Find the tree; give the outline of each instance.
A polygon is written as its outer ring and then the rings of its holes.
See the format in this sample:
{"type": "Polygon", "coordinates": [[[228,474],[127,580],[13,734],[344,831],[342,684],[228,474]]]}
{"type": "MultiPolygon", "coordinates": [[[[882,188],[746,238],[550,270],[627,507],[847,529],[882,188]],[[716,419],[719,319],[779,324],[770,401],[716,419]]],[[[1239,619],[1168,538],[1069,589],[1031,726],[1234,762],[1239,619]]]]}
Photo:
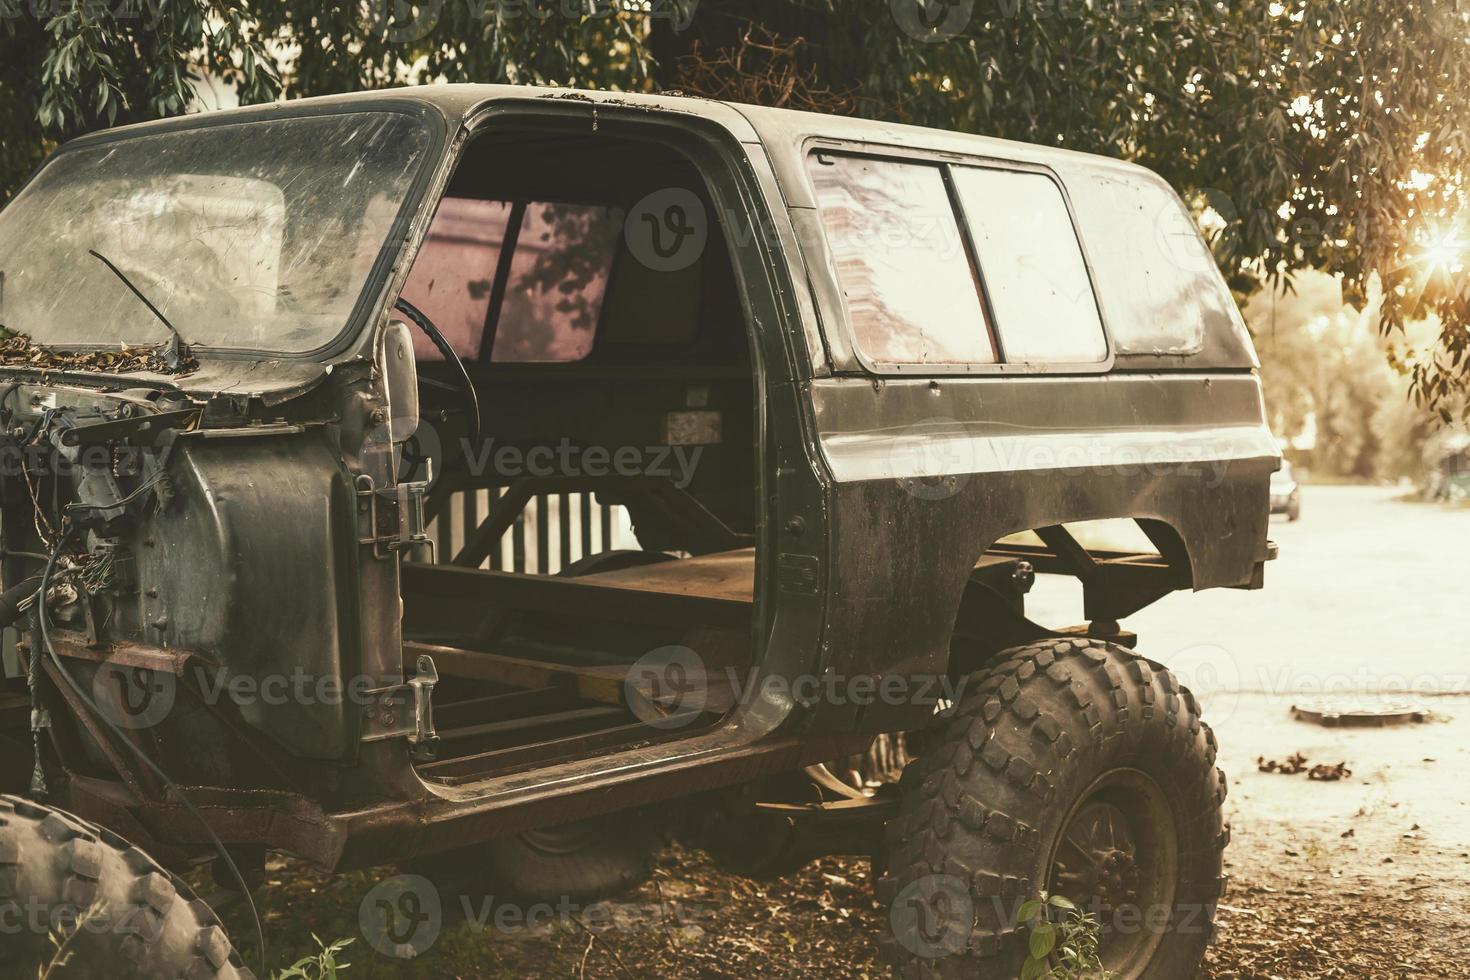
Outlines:
{"type": "Polygon", "coordinates": [[[246,102],[430,79],[527,82],[624,89],[705,88],[734,70],[752,75],[745,88],[780,101],[795,90],[757,83],[774,71],[861,114],[1123,156],[1157,170],[1197,206],[1231,284],[1244,293],[1314,268],[1339,278],[1344,301],[1361,310],[1375,281],[1383,291],[1378,328],[1391,335],[1412,321],[1436,315],[1443,327],[1435,347],[1403,366],[1417,397],[1446,415],[1470,380],[1470,300],[1464,179],[1470,130],[1470,14],[1463,0],[870,0],[430,0],[373,0],[343,5],[261,0],[55,0],[54,12],[34,9],[49,0],[0,0],[0,186],[8,192],[54,141],[106,123],[186,111],[189,73],[204,70],[232,80],[246,102]],[[752,19],[799,48],[757,44],[752,61],[737,57],[752,19]],[[714,61],[720,72],[690,70],[714,61]]]}

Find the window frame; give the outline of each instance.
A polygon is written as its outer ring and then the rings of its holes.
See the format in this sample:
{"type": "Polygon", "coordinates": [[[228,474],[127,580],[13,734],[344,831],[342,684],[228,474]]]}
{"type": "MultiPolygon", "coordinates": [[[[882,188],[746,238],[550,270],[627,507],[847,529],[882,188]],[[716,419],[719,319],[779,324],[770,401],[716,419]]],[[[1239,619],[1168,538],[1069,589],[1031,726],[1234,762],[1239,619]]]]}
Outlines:
{"type": "Polygon", "coordinates": [[[810,137],[801,146],[802,175],[814,203],[819,197],[811,171],[811,159],[818,154],[838,155],[939,168],[978,291],[981,307],[988,322],[976,326],[987,330],[998,359],[994,362],[934,363],[878,361],[870,357],[860,346],[854,331],[819,204],[814,207],[819,236],[806,236],[802,247],[814,250],[809,263],[826,271],[837,307],[823,318],[822,329],[832,355],[834,373],[904,377],[999,375],[1093,375],[1111,372],[1117,357],[1106,309],[1098,290],[1096,272],[1079,227],[1074,206],[1065,184],[1051,168],[1038,163],[826,137],[810,137]],[[1084,265],[1104,342],[1105,356],[1097,361],[1007,362],[1003,326],[997,320],[968,215],[952,174],[957,166],[1041,175],[1051,181],[1061,196],[1084,265]],[[840,338],[830,335],[840,330],[840,338]]]}

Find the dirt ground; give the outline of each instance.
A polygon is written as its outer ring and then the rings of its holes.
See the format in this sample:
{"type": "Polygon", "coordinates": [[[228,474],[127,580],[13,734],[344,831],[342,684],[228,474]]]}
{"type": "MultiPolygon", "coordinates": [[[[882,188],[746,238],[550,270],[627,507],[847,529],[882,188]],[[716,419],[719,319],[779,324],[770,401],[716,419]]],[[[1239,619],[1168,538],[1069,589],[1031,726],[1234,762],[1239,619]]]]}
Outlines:
{"type": "MultiPolygon", "coordinates": [[[[1229,805],[1233,836],[1227,867],[1231,877],[1205,975],[1216,979],[1470,977],[1464,954],[1470,947],[1470,817],[1463,777],[1470,769],[1470,701],[1456,700],[1457,712],[1414,728],[1348,731],[1266,723],[1280,705],[1248,704],[1242,709],[1241,726],[1259,722],[1257,740],[1240,739],[1221,759],[1234,775],[1229,805]],[[1254,752],[1273,740],[1284,748],[1273,759],[1299,752],[1312,761],[1347,762],[1354,775],[1332,783],[1257,771],[1254,752]]],[[[537,928],[475,923],[486,896],[444,896],[445,929],[424,955],[410,962],[391,959],[364,945],[357,919],[365,896],[390,870],[329,878],[281,862],[260,897],[279,967],[312,950],[310,935],[359,937],[347,956],[356,977],[793,977],[886,977],[875,938],[886,925],[884,911],[873,901],[867,860],[827,858],[775,883],[754,883],[721,873],[700,853],[673,846],[664,852],[652,882],[615,902],[558,916],[537,928]]],[[[238,920],[233,934],[245,940],[238,920]]]]}
{"type": "MultiPolygon", "coordinates": [[[[1470,977],[1470,642],[1470,511],[1399,502],[1385,489],[1308,487],[1302,522],[1272,524],[1283,555],[1269,569],[1264,593],[1220,592],[1172,597],[1131,620],[1149,654],[1170,664],[1199,693],[1221,743],[1221,765],[1231,777],[1229,881],[1205,975],[1216,978],[1470,977]],[[1380,706],[1402,699],[1431,712],[1424,723],[1384,729],[1325,728],[1292,719],[1290,708],[1325,694],[1380,706]],[[1283,761],[1297,752],[1313,764],[1345,764],[1351,775],[1333,782],[1258,771],[1258,759],[1283,761]]],[[[352,977],[887,977],[875,943],[886,917],[873,900],[866,860],[826,858],[774,884],[756,884],[719,873],[702,854],[674,847],[665,852],[652,882],[611,904],[558,912],[536,926],[496,925],[483,896],[442,895],[443,928],[422,956],[408,962],[383,956],[364,939],[360,913],[389,869],[328,878],[278,860],[259,899],[277,968],[312,950],[313,938],[357,937],[344,954],[352,977]]],[[[1032,610],[1065,619],[1066,589],[1039,587],[1032,610]]],[[[243,948],[251,942],[239,910],[231,910],[232,933],[243,948]]]]}
{"type": "Polygon", "coordinates": [[[1470,763],[1470,698],[1431,699],[1433,714],[1425,724],[1387,729],[1326,729],[1289,720],[1290,698],[1245,698],[1222,740],[1222,763],[1232,775],[1232,842],[1227,859],[1232,882],[1219,914],[1220,934],[1210,958],[1210,975],[1218,978],[1321,977],[1470,977],[1464,954],[1470,945],[1470,797],[1465,785],[1470,763]],[[1280,760],[1298,752],[1313,764],[1345,763],[1353,775],[1330,783],[1257,770],[1256,759],[1280,760]]]}

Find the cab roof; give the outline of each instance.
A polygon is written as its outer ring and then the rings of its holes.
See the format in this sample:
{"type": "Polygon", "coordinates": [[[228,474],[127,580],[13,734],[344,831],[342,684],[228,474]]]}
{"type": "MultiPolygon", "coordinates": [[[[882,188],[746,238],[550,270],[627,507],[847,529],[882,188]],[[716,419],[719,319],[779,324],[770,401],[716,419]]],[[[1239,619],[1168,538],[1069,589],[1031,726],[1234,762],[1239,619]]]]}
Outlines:
{"type": "MultiPolygon", "coordinates": [[[[409,86],[316,97],[208,112],[210,120],[268,118],[290,115],[303,110],[317,111],[397,104],[434,109],[453,132],[488,102],[558,100],[600,106],[693,115],[722,123],[744,142],[759,142],[771,146],[800,144],[811,137],[883,145],[921,146],[929,150],[1053,165],[1069,161],[1075,166],[1085,161],[1146,174],[1145,168],[1109,157],[961,132],[854,117],[721,101],[695,96],[495,84],[456,83],[409,86]]],[[[109,136],[165,130],[199,123],[200,113],[107,130],[109,136]]]]}

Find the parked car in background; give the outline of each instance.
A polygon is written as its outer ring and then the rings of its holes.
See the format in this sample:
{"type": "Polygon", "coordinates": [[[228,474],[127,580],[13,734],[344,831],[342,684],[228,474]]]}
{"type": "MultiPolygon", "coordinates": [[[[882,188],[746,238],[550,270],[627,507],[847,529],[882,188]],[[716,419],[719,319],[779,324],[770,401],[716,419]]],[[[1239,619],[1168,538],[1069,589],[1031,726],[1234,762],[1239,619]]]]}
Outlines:
{"type": "Polygon", "coordinates": [[[1290,521],[1300,520],[1301,512],[1300,486],[1290,463],[1283,459],[1280,469],[1271,475],[1270,486],[1271,514],[1285,513],[1290,521]]]}

